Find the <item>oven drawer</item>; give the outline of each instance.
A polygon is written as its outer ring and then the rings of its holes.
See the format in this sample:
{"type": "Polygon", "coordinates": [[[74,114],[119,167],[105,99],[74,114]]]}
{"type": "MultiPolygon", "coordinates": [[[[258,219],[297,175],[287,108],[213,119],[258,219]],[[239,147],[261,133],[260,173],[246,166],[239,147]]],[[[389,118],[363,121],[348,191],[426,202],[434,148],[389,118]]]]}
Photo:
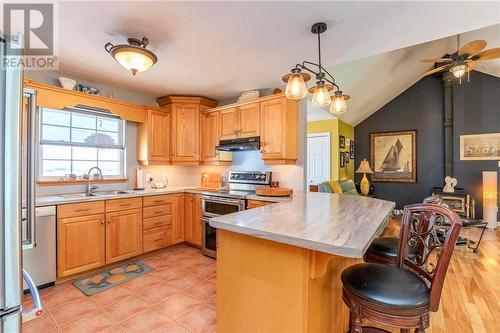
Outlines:
{"type": "Polygon", "coordinates": [[[172,224],[172,215],[168,215],[164,216],[161,216],[149,218],[144,218],[143,221],[143,230],[145,230],[158,227],[172,224]]]}
{"type": "Polygon", "coordinates": [[[162,216],[167,215],[171,215],[172,213],[172,204],[165,204],[167,205],[162,205],[150,207],[147,207],[143,208],[143,217],[146,218],[162,216]]]}
{"type": "Polygon", "coordinates": [[[161,205],[169,204],[172,203],[172,195],[156,195],[154,196],[147,196],[143,198],[143,206],[146,207],[161,205]]]}
{"type": "Polygon", "coordinates": [[[147,230],[143,231],[143,252],[147,252],[155,250],[160,249],[169,245],[172,243],[172,229],[170,225],[165,226],[147,230]]]}

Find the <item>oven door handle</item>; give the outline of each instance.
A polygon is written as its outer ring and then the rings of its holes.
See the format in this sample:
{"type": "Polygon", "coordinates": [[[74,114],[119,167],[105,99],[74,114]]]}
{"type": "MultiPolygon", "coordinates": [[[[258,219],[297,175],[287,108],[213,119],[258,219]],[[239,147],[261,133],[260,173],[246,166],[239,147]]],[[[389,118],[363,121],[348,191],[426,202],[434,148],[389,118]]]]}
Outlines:
{"type": "Polygon", "coordinates": [[[239,200],[228,200],[224,199],[208,198],[202,198],[202,200],[206,202],[206,201],[211,202],[224,204],[228,204],[238,206],[239,206],[243,203],[239,200]]]}

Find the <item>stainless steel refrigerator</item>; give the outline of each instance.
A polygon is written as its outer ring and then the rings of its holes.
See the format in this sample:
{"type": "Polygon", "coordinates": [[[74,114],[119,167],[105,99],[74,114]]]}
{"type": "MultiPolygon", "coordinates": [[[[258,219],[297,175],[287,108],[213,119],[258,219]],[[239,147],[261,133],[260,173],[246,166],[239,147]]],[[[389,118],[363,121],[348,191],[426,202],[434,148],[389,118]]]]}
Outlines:
{"type": "MultiPolygon", "coordinates": [[[[34,223],[35,201],[32,176],[33,168],[29,166],[32,162],[29,157],[27,161],[22,161],[22,138],[21,131],[23,120],[22,113],[22,69],[6,69],[2,67],[0,71],[0,157],[1,161],[0,166],[0,315],[0,333],[15,333],[21,331],[21,322],[35,318],[43,314],[38,291],[31,278],[22,268],[22,254],[23,242],[27,247],[34,238],[34,223]],[[22,307],[23,277],[33,297],[34,307],[23,311],[22,307]],[[23,205],[26,210],[27,228],[23,237],[21,212],[23,205]],[[28,168],[22,168],[22,163],[28,163],[28,168]],[[23,171],[27,173],[25,177],[22,177],[23,171]]],[[[7,37],[0,34],[0,42],[2,66],[8,43],[17,43],[16,39],[7,37]]]]}

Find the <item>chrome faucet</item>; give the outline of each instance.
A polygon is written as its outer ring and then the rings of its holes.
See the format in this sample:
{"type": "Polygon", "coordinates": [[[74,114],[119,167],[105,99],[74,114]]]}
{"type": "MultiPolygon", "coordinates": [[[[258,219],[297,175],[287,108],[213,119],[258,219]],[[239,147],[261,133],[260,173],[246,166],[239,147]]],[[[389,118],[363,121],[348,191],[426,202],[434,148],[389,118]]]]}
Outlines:
{"type": "Polygon", "coordinates": [[[99,175],[99,179],[101,180],[103,179],[103,175],[101,170],[99,167],[95,166],[91,168],[90,168],[88,172],[88,177],[87,190],[86,195],[88,196],[92,196],[94,191],[98,188],[97,187],[96,185],[91,186],[91,178],[93,178],[93,176],[92,172],[95,168],[97,170],[99,175]]]}

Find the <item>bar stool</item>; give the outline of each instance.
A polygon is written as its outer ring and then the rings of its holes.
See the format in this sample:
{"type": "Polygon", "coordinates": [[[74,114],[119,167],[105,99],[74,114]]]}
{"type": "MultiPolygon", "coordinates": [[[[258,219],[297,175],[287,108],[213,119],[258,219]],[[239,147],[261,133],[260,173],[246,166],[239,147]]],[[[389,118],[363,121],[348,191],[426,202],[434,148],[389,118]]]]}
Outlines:
{"type": "Polygon", "coordinates": [[[437,311],[445,277],[454,248],[461,226],[461,221],[456,213],[447,208],[432,204],[418,204],[405,206],[403,216],[403,224],[400,235],[400,242],[395,266],[376,263],[363,263],[351,266],[343,271],[341,277],[343,288],[343,300],[350,310],[350,333],[375,332],[388,332],[377,328],[363,328],[361,322],[365,318],[377,323],[400,328],[403,333],[415,328],[415,333],[424,333],[429,324],[429,311],[437,311]],[[442,244],[436,234],[439,222],[443,217],[450,222],[446,238],[442,244]],[[415,247],[420,249],[414,257],[409,257],[409,247],[415,247]]]}
{"type": "MultiPolygon", "coordinates": [[[[380,237],[375,239],[365,253],[363,258],[365,262],[376,263],[380,263],[392,265],[396,265],[397,252],[398,248],[399,238],[395,237],[380,237]]],[[[442,198],[438,196],[431,196],[424,198],[423,203],[442,205],[442,198]]],[[[409,254],[413,257],[416,253],[418,251],[414,248],[410,248],[409,254]]]]}

